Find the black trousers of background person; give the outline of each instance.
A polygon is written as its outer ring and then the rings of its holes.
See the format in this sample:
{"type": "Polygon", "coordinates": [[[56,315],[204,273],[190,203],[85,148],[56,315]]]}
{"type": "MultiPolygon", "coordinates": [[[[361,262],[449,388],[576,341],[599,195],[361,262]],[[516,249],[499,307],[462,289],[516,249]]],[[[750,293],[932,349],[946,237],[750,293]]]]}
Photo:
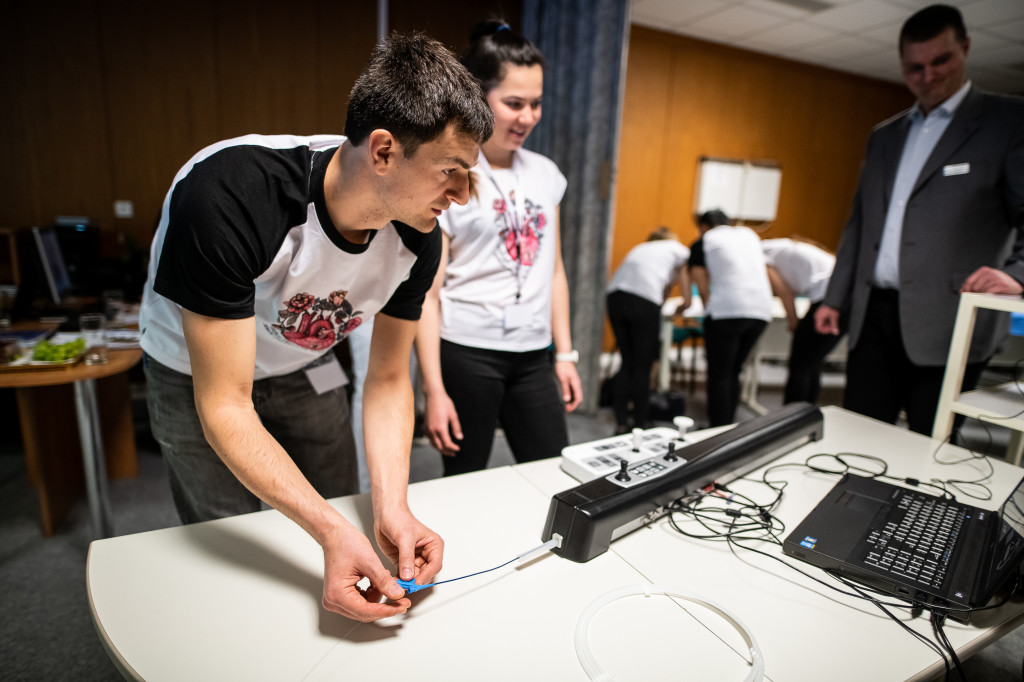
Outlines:
{"type": "MultiPolygon", "coordinates": [[[[892,424],[897,422],[901,410],[905,410],[910,430],[927,435],[932,433],[938,400],[946,366],[920,366],[913,363],[907,355],[902,337],[899,318],[899,291],[874,288],[870,295],[863,328],[855,347],[848,353],[846,386],[843,406],[852,411],[892,424]]],[[[962,390],[970,390],[976,387],[986,363],[968,363],[965,369],[962,390]]]]}
{"type": "Polygon", "coordinates": [[[445,476],[486,469],[491,451],[496,428],[500,424],[516,461],[523,462],[559,456],[562,449],[569,444],[565,407],[554,371],[552,351],[545,349],[523,352],[512,352],[470,347],[441,340],[440,351],[442,377],[445,388],[456,409],[463,433],[463,439],[455,441],[461,449],[454,457],[442,456],[445,476]]]}
{"type": "Polygon", "coordinates": [[[613,291],[606,296],[607,311],[621,358],[621,367],[613,387],[613,408],[618,430],[623,430],[627,427],[647,428],[650,424],[650,388],[652,367],[659,354],[660,306],[644,298],[622,291],[613,291]],[[632,402],[632,412],[628,407],[632,402]]]}
{"type": "Polygon", "coordinates": [[[740,374],[743,364],[768,323],[763,320],[746,318],[716,319],[705,318],[704,327],[705,352],[707,361],[707,408],[710,426],[718,426],[733,423],[740,394],[740,374]]]}
{"type": "Polygon", "coordinates": [[[820,395],[821,375],[825,359],[832,351],[847,332],[847,319],[845,314],[840,317],[840,335],[820,334],[815,330],[814,315],[822,302],[818,301],[812,304],[805,315],[799,322],[793,334],[788,364],[788,375],[784,393],[784,403],[803,401],[816,404],[820,395]]]}

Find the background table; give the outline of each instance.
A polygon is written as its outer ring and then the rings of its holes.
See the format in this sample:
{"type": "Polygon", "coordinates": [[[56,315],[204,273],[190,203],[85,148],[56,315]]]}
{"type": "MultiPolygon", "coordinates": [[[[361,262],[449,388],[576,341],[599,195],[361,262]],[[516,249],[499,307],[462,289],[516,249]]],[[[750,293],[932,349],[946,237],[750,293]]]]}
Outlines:
{"type": "MultiPolygon", "coordinates": [[[[772,297],[772,317],[745,361],[742,371],[740,401],[758,414],[764,414],[768,411],[757,399],[760,381],[759,366],[764,360],[788,361],[792,339],[784,307],[780,298],[772,297]]],[[[662,324],[661,331],[657,388],[659,392],[668,391],[671,385],[671,374],[673,343],[673,333],[679,316],[674,313],[682,301],[682,297],[671,297],[663,305],[661,315],[662,324]]],[[[826,358],[826,362],[845,363],[847,354],[847,340],[845,334],[826,358]]],[[[699,296],[694,296],[691,305],[682,316],[684,321],[702,319],[706,312],[699,296]]],[[[802,319],[810,307],[810,301],[805,297],[795,297],[795,308],[798,318],[802,319]]],[[[694,358],[691,372],[696,371],[694,358]]],[[[697,346],[696,342],[692,351],[696,354],[697,346]]]]}
{"type": "MultiPolygon", "coordinates": [[[[573,648],[573,632],[580,614],[593,599],[619,587],[652,582],[696,593],[727,608],[753,630],[764,652],[768,680],[923,679],[942,670],[938,657],[869,605],[853,603],[772,560],[749,553],[734,555],[722,544],[689,539],[671,531],[664,519],[615,541],[609,551],[582,565],[548,554],[524,566],[500,570],[415,593],[409,614],[372,624],[358,624],[321,609],[322,560],[320,549],[302,530],[274,510],[93,542],[87,564],[87,584],[95,623],[105,645],[121,671],[131,679],[407,680],[411,677],[451,680],[587,680],[573,648]]],[[[560,470],[558,458],[414,484],[408,493],[413,511],[447,541],[442,580],[492,567],[538,545],[552,494],[577,484],[560,470]]],[[[704,608],[663,597],[631,597],[606,606],[591,623],[590,648],[606,671],[622,682],[688,679],[741,680],[748,672],[746,647],[736,630],[704,608]]],[[[795,463],[816,452],[858,451],[888,458],[893,474],[968,477],[978,464],[941,466],[930,461],[938,442],[834,408],[825,408],[825,438],[784,456],[795,463]]],[[[946,632],[963,656],[999,636],[1024,619],[1024,602],[1019,598],[967,626],[948,623],[946,632]]],[[[791,482],[778,514],[791,529],[833,485],[835,478],[793,470],[781,475],[791,482]]],[[[360,494],[331,502],[363,530],[372,528],[370,499],[360,494]]],[[[991,487],[995,501],[1004,498],[1023,472],[995,460],[996,478],[991,487]]],[[[927,620],[900,613],[910,626],[926,633],[927,620]]],[[[964,453],[948,445],[942,453],[964,453]]]]}
{"type": "Polygon", "coordinates": [[[9,370],[0,372],[0,388],[16,389],[19,419],[29,478],[39,497],[42,528],[45,535],[52,536],[85,487],[87,491],[96,537],[109,536],[110,526],[106,489],[106,477],[117,478],[132,477],[138,474],[128,377],[126,373],[142,356],[141,350],[110,350],[107,364],[88,366],[81,362],[69,368],[9,370]]]}

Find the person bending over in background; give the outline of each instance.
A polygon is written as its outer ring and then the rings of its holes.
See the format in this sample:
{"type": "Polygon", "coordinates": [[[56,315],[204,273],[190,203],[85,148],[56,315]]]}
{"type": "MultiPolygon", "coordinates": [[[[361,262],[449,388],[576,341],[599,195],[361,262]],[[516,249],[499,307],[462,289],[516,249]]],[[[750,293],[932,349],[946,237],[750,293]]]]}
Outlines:
{"type": "Polygon", "coordinates": [[[661,325],[661,308],[676,282],[684,300],[677,310],[679,315],[691,305],[691,290],[687,266],[690,252],[667,227],[660,227],[649,235],[647,241],[631,248],[608,284],[606,301],[609,319],[621,357],[621,368],[614,382],[614,412],[616,420],[616,434],[626,433],[632,428],[649,428],[651,370],[659,352],[659,336],[661,325]]]}
{"type": "MultiPolygon", "coordinates": [[[[786,313],[788,329],[793,333],[788,361],[788,374],[784,394],[784,403],[801,401],[816,403],[820,394],[821,374],[825,359],[840,341],[841,335],[818,333],[815,328],[814,315],[824,296],[835,262],[835,256],[821,246],[799,238],[763,239],[761,243],[767,266],[773,294],[781,300],[786,313]],[[795,304],[795,296],[806,297],[811,305],[803,318],[798,319],[795,304]]],[[[845,334],[845,317],[841,329],[845,334]]]]}
{"type": "Polygon", "coordinates": [[[758,235],[746,226],[729,226],[729,217],[718,209],[704,212],[698,219],[699,239],[692,245],[689,263],[690,273],[708,313],[703,324],[707,365],[707,410],[711,427],[733,423],[740,394],[740,374],[743,364],[772,316],[772,295],[765,262],[758,235]]]}
{"type": "Polygon", "coordinates": [[[182,522],[189,523],[260,510],[260,498],[302,527],[322,547],[324,558],[323,607],[357,620],[369,621],[405,612],[411,604],[365,537],[324,498],[356,492],[355,453],[343,375],[330,349],[369,316],[376,315],[365,393],[364,417],[376,540],[383,553],[396,563],[399,578],[428,582],[442,566],[443,540],[414,517],[406,502],[414,409],[407,365],[423,298],[433,279],[441,249],[436,217],[451,204],[468,200],[468,175],[481,143],[490,136],[494,120],[477,83],[442,44],[424,37],[394,35],[382,43],[352,89],[344,136],[247,136],[217,143],[199,152],[179,171],[167,196],[153,246],[140,317],[150,420],[169,471],[173,498],[182,522]]]}
{"type": "Polygon", "coordinates": [[[462,61],[481,84],[494,113],[495,133],[481,148],[470,200],[465,206],[454,207],[439,219],[443,233],[441,263],[425,304],[416,343],[426,398],[425,431],[432,445],[442,453],[445,476],[486,468],[497,425],[501,425],[517,462],[558,456],[568,443],[565,413],[576,408],[582,398],[570,333],[569,292],[561,254],[558,215],[567,180],[551,160],[521,147],[540,118],[544,60],[539,49],[501,22],[491,21],[476,26],[462,61]],[[554,366],[549,347],[555,346],[554,366]]]}

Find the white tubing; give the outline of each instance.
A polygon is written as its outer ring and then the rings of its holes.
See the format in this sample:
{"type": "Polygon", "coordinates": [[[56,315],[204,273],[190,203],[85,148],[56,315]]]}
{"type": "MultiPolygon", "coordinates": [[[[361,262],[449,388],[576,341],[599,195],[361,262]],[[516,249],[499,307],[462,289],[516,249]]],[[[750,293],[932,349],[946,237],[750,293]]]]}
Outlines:
{"type": "Polygon", "coordinates": [[[614,678],[600,667],[590,650],[587,637],[590,622],[599,610],[611,602],[626,596],[659,594],[679,598],[699,604],[717,613],[739,631],[749,647],[752,667],[744,682],[760,682],[763,678],[765,666],[763,656],[759,646],[751,631],[736,617],[723,607],[698,595],[674,588],[647,584],[642,584],[615,589],[593,600],[582,613],[577,623],[574,635],[575,648],[579,659],[589,678],[595,682],[613,682],[614,678]]]}

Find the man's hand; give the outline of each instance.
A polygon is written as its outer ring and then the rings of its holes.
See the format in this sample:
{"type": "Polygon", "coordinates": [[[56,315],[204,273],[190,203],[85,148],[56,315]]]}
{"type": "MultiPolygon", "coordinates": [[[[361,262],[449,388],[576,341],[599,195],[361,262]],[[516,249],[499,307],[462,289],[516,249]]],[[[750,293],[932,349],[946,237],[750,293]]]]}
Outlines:
{"type": "Polygon", "coordinates": [[[815,329],[818,334],[840,335],[839,322],[839,310],[826,305],[820,305],[815,313],[815,329]]]}
{"type": "Polygon", "coordinates": [[[373,550],[367,538],[351,526],[341,530],[323,545],[325,565],[322,605],[327,609],[357,621],[368,622],[405,613],[411,604],[410,600],[404,597],[405,592],[385,568],[373,550]],[[370,586],[364,590],[356,585],[364,578],[369,578],[370,586]],[[381,603],[382,596],[386,596],[391,602],[381,603]]]}
{"type": "Polygon", "coordinates": [[[562,398],[567,412],[572,412],[582,401],[582,389],[580,380],[575,363],[569,361],[555,362],[555,373],[562,391],[562,398]]]}
{"type": "Polygon", "coordinates": [[[458,415],[454,404],[448,395],[446,393],[439,395],[427,395],[425,406],[424,428],[431,445],[445,456],[455,456],[460,449],[454,440],[461,440],[463,436],[458,415]]]}
{"type": "Polygon", "coordinates": [[[1020,295],[1024,290],[1024,286],[1012,277],[1004,272],[987,266],[983,266],[970,275],[961,286],[960,293],[970,292],[999,294],[1020,295]]]}
{"type": "Polygon", "coordinates": [[[385,512],[377,512],[374,530],[378,545],[385,554],[394,562],[398,569],[398,577],[403,580],[415,580],[419,584],[429,583],[441,569],[443,559],[444,543],[441,537],[418,521],[407,508],[385,512]]]}

